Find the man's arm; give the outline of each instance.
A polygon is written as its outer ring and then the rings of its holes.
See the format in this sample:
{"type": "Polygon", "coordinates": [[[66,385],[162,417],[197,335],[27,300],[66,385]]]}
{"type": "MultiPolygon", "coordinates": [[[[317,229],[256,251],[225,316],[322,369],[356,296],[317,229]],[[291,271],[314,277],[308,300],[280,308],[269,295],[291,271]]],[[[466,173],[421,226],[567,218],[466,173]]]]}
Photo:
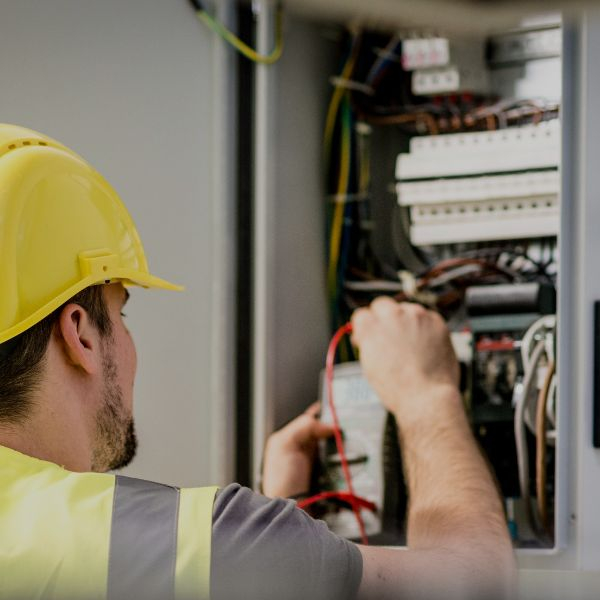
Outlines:
{"type": "Polygon", "coordinates": [[[409,494],[408,529],[408,551],[361,546],[364,571],[358,598],[428,598],[493,598],[510,594],[514,577],[514,558],[501,503],[494,481],[470,431],[458,389],[458,367],[445,325],[439,316],[416,305],[398,304],[388,299],[378,299],[369,308],[357,311],[353,318],[354,335],[365,374],[384,404],[395,416],[398,424],[409,494]]]}

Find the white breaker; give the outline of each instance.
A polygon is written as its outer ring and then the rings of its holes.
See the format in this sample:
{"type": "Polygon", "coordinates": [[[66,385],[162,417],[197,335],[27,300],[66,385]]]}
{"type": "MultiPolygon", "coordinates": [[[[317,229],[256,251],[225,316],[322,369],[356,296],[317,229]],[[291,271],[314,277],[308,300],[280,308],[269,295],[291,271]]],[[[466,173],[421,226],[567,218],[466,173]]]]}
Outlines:
{"type": "Polygon", "coordinates": [[[404,39],[402,49],[402,64],[405,70],[413,72],[411,87],[413,94],[425,96],[443,94],[466,93],[479,93],[484,94],[489,92],[489,75],[485,58],[485,43],[481,40],[464,40],[460,42],[455,41],[451,43],[449,39],[441,37],[404,39]]]}
{"type": "Polygon", "coordinates": [[[415,137],[411,140],[409,153],[400,154],[397,159],[396,170],[398,201],[401,206],[410,207],[411,221],[410,237],[413,245],[422,245],[532,238],[558,235],[559,225],[559,198],[560,122],[556,119],[538,124],[492,131],[415,137]]]}

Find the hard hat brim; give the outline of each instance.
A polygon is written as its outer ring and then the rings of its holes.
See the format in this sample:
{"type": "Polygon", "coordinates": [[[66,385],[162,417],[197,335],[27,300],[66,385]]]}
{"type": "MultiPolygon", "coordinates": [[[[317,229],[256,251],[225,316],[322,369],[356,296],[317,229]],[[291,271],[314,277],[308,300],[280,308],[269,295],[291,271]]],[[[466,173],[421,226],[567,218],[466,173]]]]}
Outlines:
{"type": "Polygon", "coordinates": [[[117,279],[123,281],[124,284],[130,283],[130,284],[146,288],[153,288],[174,291],[184,291],[184,286],[172,283],[163,279],[153,276],[153,275],[140,272],[133,272],[127,278],[119,277],[110,278],[113,280],[117,279]]]}
{"type": "Polygon", "coordinates": [[[146,272],[129,269],[115,268],[105,273],[104,277],[100,278],[96,275],[88,276],[61,293],[40,309],[10,328],[0,333],[0,345],[22,333],[37,323],[67,302],[79,292],[91,286],[121,282],[125,285],[129,285],[174,291],[184,291],[184,287],[154,276],[146,272]]]}

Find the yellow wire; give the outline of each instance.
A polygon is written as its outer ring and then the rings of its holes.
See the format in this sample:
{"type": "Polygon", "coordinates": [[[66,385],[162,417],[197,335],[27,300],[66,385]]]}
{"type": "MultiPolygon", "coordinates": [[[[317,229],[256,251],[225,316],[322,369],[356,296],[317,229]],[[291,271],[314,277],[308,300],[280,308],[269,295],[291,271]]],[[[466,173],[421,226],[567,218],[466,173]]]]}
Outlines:
{"type": "MultiPolygon", "coordinates": [[[[337,190],[337,195],[331,229],[330,248],[329,255],[330,257],[328,278],[331,297],[334,298],[337,282],[337,272],[343,227],[343,221],[345,205],[343,197],[347,192],[349,181],[351,162],[351,128],[345,123],[343,123],[341,144],[340,161],[340,166],[337,190]]],[[[346,101],[349,102],[349,97],[346,97],[346,101]]]]}
{"type": "Polygon", "coordinates": [[[274,64],[281,58],[283,51],[283,11],[281,5],[278,5],[276,16],[276,33],[275,46],[272,52],[267,55],[261,54],[244,42],[221,23],[215,19],[205,11],[197,11],[198,18],[239,52],[248,59],[256,63],[270,65],[274,64]]]}
{"type": "MultiPolygon", "coordinates": [[[[337,189],[337,201],[332,219],[329,253],[328,283],[330,298],[334,299],[337,282],[337,268],[340,250],[340,243],[343,227],[344,203],[340,198],[345,194],[348,183],[350,168],[350,133],[343,123],[340,155],[340,170],[337,189]]],[[[326,160],[330,161],[331,146],[340,104],[347,90],[340,86],[336,86],[332,95],[327,114],[324,135],[324,148],[326,160]]],[[[340,74],[341,79],[350,79],[358,57],[360,33],[356,33],[353,37],[351,52],[340,74]]]]}
{"type": "MultiPolygon", "coordinates": [[[[324,136],[324,142],[325,156],[328,157],[330,152],[333,135],[335,127],[336,119],[340,103],[346,90],[341,86],[336,86],[329,105],[326,120],[324,136]]],[[[356,34],[353,38],[351,55],[346,62],[340,76],[341,80],[349,80],[358,57],[359,42],[358,44],[359,34],[356,34]]]]}

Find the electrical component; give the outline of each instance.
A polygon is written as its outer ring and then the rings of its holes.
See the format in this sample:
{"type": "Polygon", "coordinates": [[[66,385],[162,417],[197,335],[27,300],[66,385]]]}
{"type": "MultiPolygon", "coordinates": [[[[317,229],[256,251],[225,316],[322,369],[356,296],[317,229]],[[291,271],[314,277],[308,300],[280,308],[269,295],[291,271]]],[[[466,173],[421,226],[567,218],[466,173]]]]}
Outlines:
{"type": "Polygon", "coordinates": [[[533,125],[481,132],[474,132],[428,136],[419,136],[411,138],[409,153],[403,153],[398,156],[396,164],[396,178],[402,181],[409,181],[450,177],[482,175],[496,173],[521,172],[536,169],[557,169],[560,158],[560,124],[557,119],[533,125]]]}
{"type": "Polygon", "coordinates": [[[487,71],[481,68],[471,68],[453,64],[446,67],[415,71],[412,80],[412,94],[423,96],[446,94],[467,93],[484,94],[489,91],[489,79],[487,71]]]}
{"type": "Polygon", "coordinates": [[[510,175],[501,175],[467,178],[426,180],[401,183],[397,185],[399,204],[403,206],[412,206],[422,204],[434,204],[460,202],[495,200],[499,198],[508,199],[516,199],[537,196],[545,196],[554,197],[560,185],[560,176],[558,171],[532,171],[510,175]]]}
{"type": "Polygon", "coordinates": [[[474,355],[472,369],[472,392],[469,412],[475,435],[492,465],[504,496],[514,509],[511,527],[518,545],[547,544],[552,541],[547,535],[553,504],[549,499],[554,495],[552,468],[554,457],[555,431],[547,428],[555,426],[556,394],[554,361],[555,315],[550,314],[540,317],[540,313],[551,309],[556,298],[550,286],[534,284],[517,284],[510,286],[502,285],[468,289],[466,302],[474,315],[468,320],[474,335],[474,355]],[[531,500],[534,487],[536,491],[535,503],[531,500]],[[535,452],[535,460],[529,459],[535,452]]]}
{"type": "Polygon", "coordinates": [[[436,37],[430,38],[411,38],[403,40],[401,61],[403,68],[407,71],[447,65],[450,60],[450,44],[448,38],[436,37]]]}
{"type": "Polygon", "coordinates": [[[536,238],[556,235],[559,227],[559,212],[558,199],[555,195],[545,197],[478,202],[420,206],[411,210],[411,240],[414,245],[428,245],[449,243],[536,238]]]}
{"type": "Polygon", "coordinates": [[[409,153],[399,154],[396,165],[398,204],[411,208],[411,242],[416,245],[556,236],[559,225],[559,206],[558,197],[560,186],[558,167],[560,156],[560,125],[557,119],[539,124],[493,131],[416,137],[411,140],[409,153]]]}
{"type": "Polygon", "coordinates": [[[538,29],[508,32],[491,37],[489,41],[488,57],[489,63],[492,67],[512,65],[538,59],[560,57],[562,53],[562,34],[560,26],[551,26],[538,29]]]}
{"type": "Polygon", "coordinates": [[[470,40],[456,41],[451,43],[442,38],[434,38],[419,40],[408,40],[404,42],[405,47],[409,42],[409,53],[403,65],[406,70],[414,70],[411,87],[414,95],[434,95],[464,93],[487,94],[490,88],[490,80],[485,58],[485,48],[483,42],[479,40],[470,40]],[[436,49],[444,42],[444,53],[436,49]],[[411,66],[407,69],[406,64],[411,66]]]}
{"type": "Polygon", "coordinates": [[[527,313],[550,314],[556,311],[556,292],[553,285],[533,282],[531,283],[518,283],[494,285],[474,286],[467,289],[465,296],[465,305],[469,316],[496,314],[520,314],[527,313]]]}

